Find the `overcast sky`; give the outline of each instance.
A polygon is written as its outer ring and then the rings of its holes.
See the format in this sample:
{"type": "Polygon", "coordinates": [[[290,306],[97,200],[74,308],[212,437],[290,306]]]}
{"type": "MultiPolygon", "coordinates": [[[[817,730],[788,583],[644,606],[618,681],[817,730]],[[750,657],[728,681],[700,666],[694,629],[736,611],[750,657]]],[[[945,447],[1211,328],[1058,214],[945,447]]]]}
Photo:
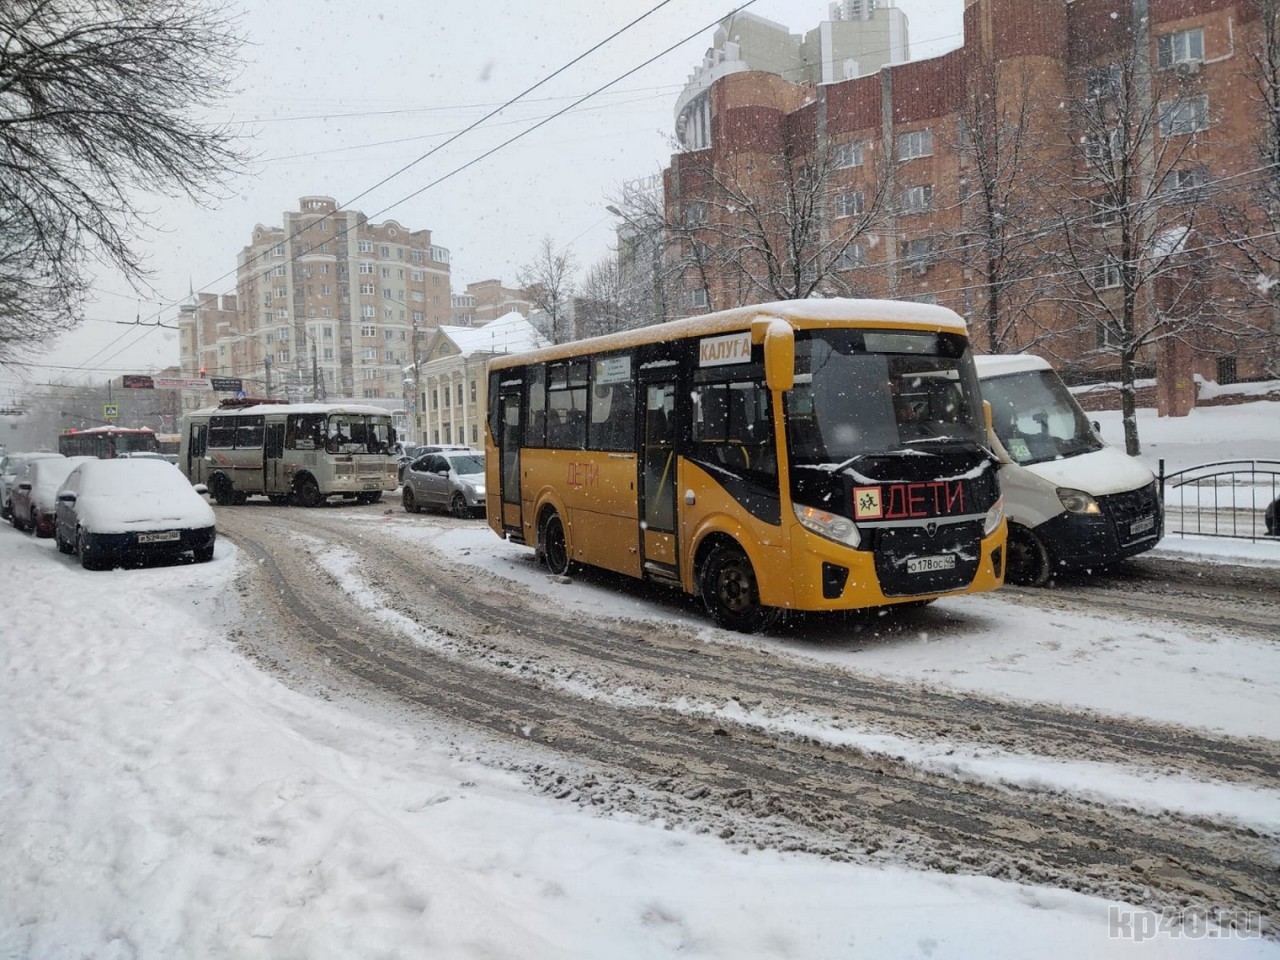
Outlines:
{"type": "MultiPolygon", "coordinates": [[[[145,201],[159,230],[145,242],[157,292],[140,298],[120,275],[103,274],[87,321],[26,370],[0,369],[0,393],[6,398],[19,385],[92,373],[95,383],[123,372],[141,372],[178,362],[176,331],[122,327],[120,320],[176,322],[176,306],[189,291],[233,292],[236,257],[257,223],[277,226],[303,195],[329,195],[380,222],[392,218],[409,229],[432,229],[434,242],[451,250],[454,291],[473,281],[497,277],[510,284],[544,233],[570,249],[583,268],[608,254],[615,224],[604,207],[622,182],[658,172],[669,159],[675,98],[712,39],[711,23],[734,7],[733,1],[674,0],[616,40],[472,133],[381,185],[382,180],[643,13],[658,0],[546,0],[538,3],[378,0],[356,5],[325,0],[230,0],[243,14],[245,71],[214,118],[238,125],[255,160],[249,173],[226,186],[208,208],[162,198],[145,201]],[[409,195],[695,32],[696,37],[576,109],[438,185],[409,195]]],[[[961,44],[963,0],[896,0],[909,19],[913,60],[936,55],[961,44]]],[[[758,0],[747,9],[803,33],[828,16],[826,0],[758,0]]]]}

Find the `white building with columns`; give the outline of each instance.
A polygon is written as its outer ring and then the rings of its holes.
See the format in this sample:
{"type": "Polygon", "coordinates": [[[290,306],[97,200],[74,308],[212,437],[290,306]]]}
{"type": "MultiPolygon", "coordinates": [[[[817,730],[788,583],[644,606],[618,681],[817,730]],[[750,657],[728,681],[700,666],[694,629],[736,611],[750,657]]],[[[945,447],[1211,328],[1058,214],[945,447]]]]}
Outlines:
{"type": "Polygon", "coordinates": [[[414,441],[431,444],[465,444],[478,448],[483,444],[484,420],[487,407],[487,368],[489,359],[494,356],[527,351],[551,345],[519,312],[513,311],[481,327],[443,326],[430,332],[417,371],[410,367],[406,374],[415,379],[416,408],[414,441]]]}

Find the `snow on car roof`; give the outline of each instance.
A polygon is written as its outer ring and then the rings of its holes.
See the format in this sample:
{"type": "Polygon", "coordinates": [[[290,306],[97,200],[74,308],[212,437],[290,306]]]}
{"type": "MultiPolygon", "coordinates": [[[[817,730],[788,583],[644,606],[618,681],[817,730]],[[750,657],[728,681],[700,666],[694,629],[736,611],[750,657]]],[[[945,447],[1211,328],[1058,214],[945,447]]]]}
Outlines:
{"type": "Polygon", "coordinates": [[[1008,355],[975,355],[973,359],[980,379],[1022,372],[1053,369],[1050,363],[1042,358],[1029,354],[1010,354],[1008,355]]]}

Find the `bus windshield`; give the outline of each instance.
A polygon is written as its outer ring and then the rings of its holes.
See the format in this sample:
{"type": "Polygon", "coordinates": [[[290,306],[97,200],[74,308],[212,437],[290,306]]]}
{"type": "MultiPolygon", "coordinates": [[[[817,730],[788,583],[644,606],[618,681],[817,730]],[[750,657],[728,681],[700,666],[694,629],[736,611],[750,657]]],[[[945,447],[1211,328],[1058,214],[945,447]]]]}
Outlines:
{"type": "Polygon", "coordinates": [[[389,454],[395,439],[390,417],[370,416],[354,414],[335,414],[329,416],[327,421],[326,448],[330,453],[358,453],[389,454]]]}
{"type": "Polygon", "coordinates": [[[817,330],[796,335],[796,386],[786,398],[790,461],[795,465],[833,469],[863,458],[910,452],[930,452],[930,447],[945,442],[985,446],[980,396],[966,339],[955,334],[864,330],[817,330]]]}
{"type": "Polygon", "coordinates": [[[1103,444],[1094,433],[1085,415],[1056,374],[1050,370],[1032,370],[984,379],[983,394],[992,406],[993,429],[1015,463],[1025,465],[1091,452],[1102,448],[1103,444]]]}

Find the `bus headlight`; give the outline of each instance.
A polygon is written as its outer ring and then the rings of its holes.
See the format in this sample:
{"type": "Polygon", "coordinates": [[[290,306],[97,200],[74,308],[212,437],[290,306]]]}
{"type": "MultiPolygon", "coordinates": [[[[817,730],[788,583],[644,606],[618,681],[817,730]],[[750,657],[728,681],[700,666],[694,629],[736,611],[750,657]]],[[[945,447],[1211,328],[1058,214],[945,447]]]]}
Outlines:
{"type": "Polygon", "coordinates": [[[1063,507],[1070,513],[1086,515],[1101,515],[1101,508],[1094,497],[1084,491],[1068,488],[1058,488],[1056,492],[1063,507]]]}
{"type": "Polygon", "coordinates": [[[1004,517],[1004,499],[1002,495],[984,516],[983,535],[988,536],[997,530],[1004,517]]]}
{"type": "Polygon", "coordinates": [[[825,538],[856,548],[860,542],[860,534],[855,524],[848,518],[815,508],[794,503],[794,511],[799,522],[807,529],[825,538]]]}

